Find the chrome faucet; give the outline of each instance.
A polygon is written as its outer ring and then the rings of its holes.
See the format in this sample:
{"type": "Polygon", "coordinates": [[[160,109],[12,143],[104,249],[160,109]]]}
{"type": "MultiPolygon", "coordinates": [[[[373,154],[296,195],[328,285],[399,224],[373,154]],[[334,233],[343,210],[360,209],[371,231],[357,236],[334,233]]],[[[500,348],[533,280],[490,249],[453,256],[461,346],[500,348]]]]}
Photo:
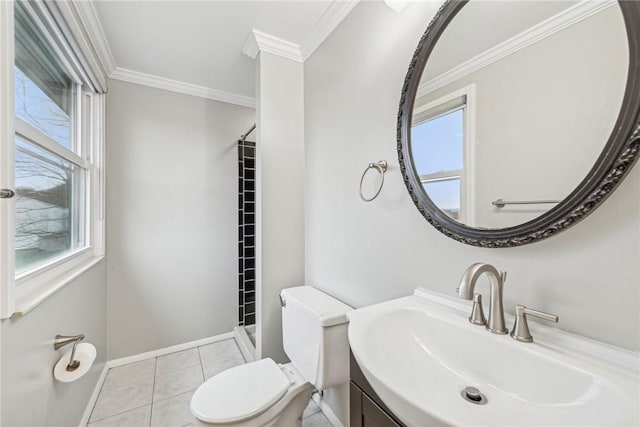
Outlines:
{"type": "Polygon", "coordinates": [[[502,271],[499,272],[496,268],[489,264],[483,263],[476,263],[468,267],[461,279],[459,288],[457,289],[460,298],[471,300],[474,295],[474,288],[479,277],[484,273],[489,274],[490,286],[490,306],[488,320],[486,329],[495,334],[507,334],[508,330],[505,325],[503,303],[503,285],[506,280],[506,272],[502,271]]]}

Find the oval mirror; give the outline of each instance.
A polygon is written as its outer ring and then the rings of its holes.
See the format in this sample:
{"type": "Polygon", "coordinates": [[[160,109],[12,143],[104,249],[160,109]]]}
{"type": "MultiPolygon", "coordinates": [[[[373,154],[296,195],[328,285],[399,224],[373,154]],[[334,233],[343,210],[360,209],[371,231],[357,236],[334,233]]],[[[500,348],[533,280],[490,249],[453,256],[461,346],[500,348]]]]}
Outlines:
{"type": "Polygon", "coordinates": [[[427,29],[418,46],[405,80],[398,120],[398,154],[405,182],[415,204],[429,222],[449,237],[475,246],[504,247],[525,244],[550,236],[584,218],[609,195],[635,162],[640,144],[638,126],[640,65],[638,51],[640,12],[640,2],[564,1],[501,2],[483,1],[451,1],[445,3],[427,29]]]}

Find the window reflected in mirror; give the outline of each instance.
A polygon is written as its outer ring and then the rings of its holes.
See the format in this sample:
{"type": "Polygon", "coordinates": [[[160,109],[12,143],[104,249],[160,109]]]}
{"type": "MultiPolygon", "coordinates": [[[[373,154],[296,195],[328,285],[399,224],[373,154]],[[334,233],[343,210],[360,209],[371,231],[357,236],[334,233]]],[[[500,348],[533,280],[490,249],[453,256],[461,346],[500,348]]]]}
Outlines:
{"type": "Polygon", "coordinates": [[[423,187],[434,203],[443,211],[452,218],[459,221],[467,221],[469,216],[466,207],[465,196],[469,195],[468,183],[466,179],[469,159],[467,157],[469,141],[467,120],[468,108],[466,94],[460,96],[456,93],[444,97],[425,105],[418,105],[415,110],[412,129],[412,148],[414,155],[414,165],[418,173],[423,187]]]}

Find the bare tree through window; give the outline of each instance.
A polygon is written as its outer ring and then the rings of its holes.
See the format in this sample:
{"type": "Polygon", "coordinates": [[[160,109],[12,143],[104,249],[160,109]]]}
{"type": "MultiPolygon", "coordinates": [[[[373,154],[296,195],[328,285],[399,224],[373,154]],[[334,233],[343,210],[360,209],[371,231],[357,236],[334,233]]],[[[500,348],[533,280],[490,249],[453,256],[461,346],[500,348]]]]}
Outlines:
{"type": "MultiPolygon", "coordinates": [[[[72,214],[72,188],[73,168],[67,162],[51,153],[45,151],[19,137],[16,137],[15,166],[16,189],[15,218],[15,234],[16,266],[18,270],[23,267],[54,256],[71,248],[72,214]]],[[[68,148],[70,144],[70,117],[49,97],[17,67],[15,67],[15,100],[16,116],[38,129],[55,141],[68,148]]]]}

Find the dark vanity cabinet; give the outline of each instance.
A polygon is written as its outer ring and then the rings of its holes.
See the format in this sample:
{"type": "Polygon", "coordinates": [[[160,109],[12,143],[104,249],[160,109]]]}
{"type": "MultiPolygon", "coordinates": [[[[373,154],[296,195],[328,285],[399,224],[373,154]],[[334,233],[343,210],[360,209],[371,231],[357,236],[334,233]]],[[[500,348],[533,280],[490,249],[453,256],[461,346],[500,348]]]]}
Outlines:
{"type": "Polygon", "coordinates": [[[368,382],[355,360],[351,353],[350,360],[350,427],[395,427],[404,426],[391,412],[381,400],[368,382]]]}

